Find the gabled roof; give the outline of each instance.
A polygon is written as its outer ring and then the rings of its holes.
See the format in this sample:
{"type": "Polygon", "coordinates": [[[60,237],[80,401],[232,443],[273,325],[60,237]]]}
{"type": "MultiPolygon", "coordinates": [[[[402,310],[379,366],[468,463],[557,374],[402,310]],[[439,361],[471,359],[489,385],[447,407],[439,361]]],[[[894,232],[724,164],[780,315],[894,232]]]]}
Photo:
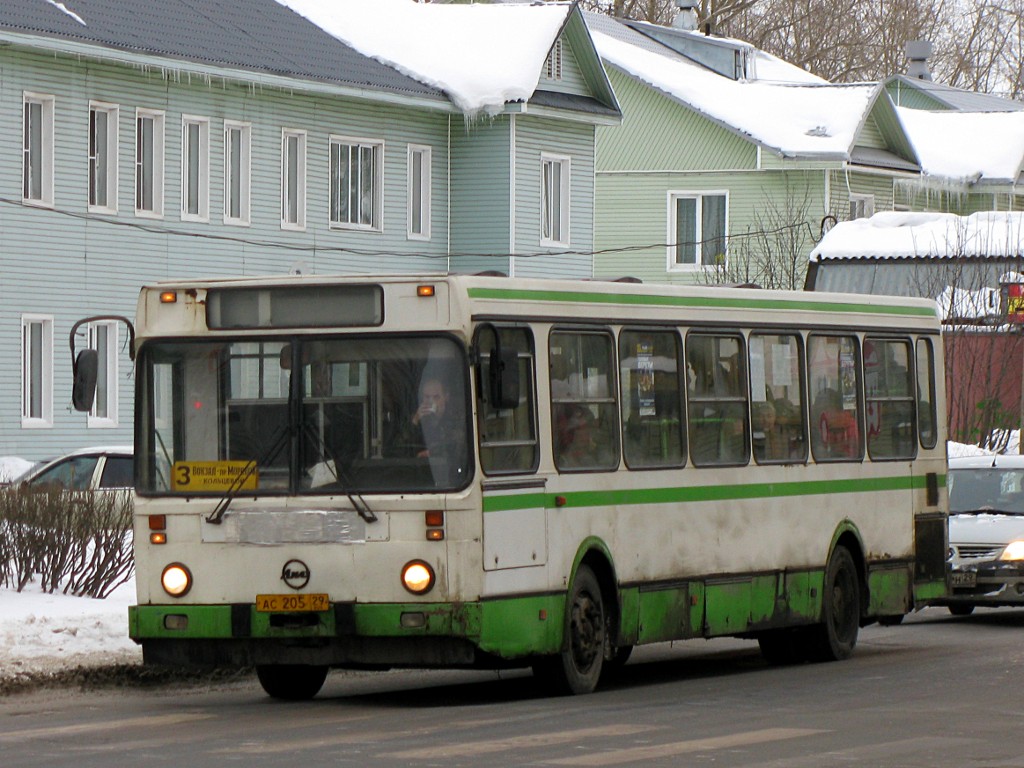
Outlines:
{"type": "MultiPolygon", "coordinates": [[[[580,17],[576,2],[476,4],[424,4],[401,0],[279,0],[338,39],[420,81],[445,91],[460,110],[469,115],[483,112],[494,115],[504,111],[507,103],[528,103],[538,89],[541,74],[551,48],[564,32],[578,44],[576,52],[585,56],[589,48],[592,67],[584,61],[583,71],[597,104],[590,104],[585,112],[595,113],[601,105],[618,118],[619,110],[609,83],[580,17]]],[[[547,106],[556,104],[556,95],[545,96],[547,106]]],[[[571,108],[571,99],[558,106],[571,108]]]]}
{"type": "Polygon", "coordinates": [[[263,73],[442,101],[447,101],[439,90],[407,76],[350,48],[274,0],[0,0],[0,38],[21,44],[46,43],[48,47],[82,53],[107,50],[263,73]]]}
{"type": "Polygon", "coordinates": [[[905,95],[909,92],[911,102],[925,101],[930,109],[945,109],[972,112],[1004,112],[1024,110],[1024,103],[990,94],[968,91],[941,83],[916,78],[901,74],[890,77],[885,81],[886,89],[897,106],[912,106],[905,95]]]}
{"type": "Polygon", "coordinates": [[[765,55],[776,77],[790,76],[793,80],[736,80],[722,75],[665,46],[660,49],[651,47],[653,39],[607,17],[589,14],[587,18],[598,51],[608,64],[727,129],[785,157],[837,160],[849,160],[859,131],[871,107],[881,94],[878,84],[832,85],[765,55]]]}

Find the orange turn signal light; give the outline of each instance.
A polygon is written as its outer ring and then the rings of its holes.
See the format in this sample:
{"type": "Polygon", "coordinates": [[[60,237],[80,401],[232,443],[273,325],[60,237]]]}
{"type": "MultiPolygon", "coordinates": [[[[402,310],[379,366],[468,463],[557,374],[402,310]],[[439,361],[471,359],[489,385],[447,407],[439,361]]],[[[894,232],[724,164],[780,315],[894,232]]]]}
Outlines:
{"type": "Polygon", "coordinates": [[[167,540],[167,536],[165,532],[151,532],[150,535],[150,543],[154,545],[161,545],[166,544],[167,540]]]}
{"type": "Polygon", "coordinates": [[[176,303],[177,299],[177,291],[165,291],[160,293],[160,303],[176,303]]]}
{"type": "Polygon", "coordinates": [[[435,287],[432,285],[418,285],[417,288],[417,296],[422,297],[433,297],[435,294],[435,287]]]}

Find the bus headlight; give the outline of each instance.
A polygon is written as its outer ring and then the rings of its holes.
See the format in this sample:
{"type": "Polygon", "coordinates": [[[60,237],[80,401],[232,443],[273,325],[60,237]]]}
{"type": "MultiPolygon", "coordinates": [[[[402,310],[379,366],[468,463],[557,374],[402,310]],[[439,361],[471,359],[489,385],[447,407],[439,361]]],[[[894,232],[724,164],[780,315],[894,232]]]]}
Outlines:
{"type": "Polygon", "coordinates": [[[1017,540],[1009,543],[1000,556],[999,560],[1006,561],[1024,560],[1024,540],[1017,540]]]}
{"type": "Polygon", "coordinates": [[[172,597],[181,597],[188,593],[192,585],[192,576],[188,568],[184,565],[180,563],[172,563],[164,568],[161,577],[161,584],[164,590],[172,597]]]}
{"type": "Polygon", "coordinates": [[[427,593],[433,586],[435,582],[435,574],[430,565],[420,560],[414,560],[404,566],[401,573],[401,580],[404,587],[413,594],[421,595],[427,593]]]}

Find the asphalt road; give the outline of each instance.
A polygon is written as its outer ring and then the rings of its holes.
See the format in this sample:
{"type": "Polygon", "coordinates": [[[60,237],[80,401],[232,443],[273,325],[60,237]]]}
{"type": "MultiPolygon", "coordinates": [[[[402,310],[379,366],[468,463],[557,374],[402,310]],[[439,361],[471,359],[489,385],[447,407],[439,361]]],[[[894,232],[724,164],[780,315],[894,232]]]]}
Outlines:
{"type": "Polygon", "coordinates": [[[303,766],[688,766],[802,768],[841,766],[995,768],[1024,764],[1024,610],[980,610],[972,617],[953,618],[944,609],[929,609],[908,618],[901,627],[865,627],[853,659],[839,663],[770,668],[761,659],[755,642],[730,640],[694,641],[638,649],[620,679],[589,696],[547,699],[538,694],[528,673],[444,672],[332,673],[316,700],[294,704],[270,701],[252,678],[221,685],[45,691],[0,697],[0,765],[4,768],[147,766],[303,766]]]}

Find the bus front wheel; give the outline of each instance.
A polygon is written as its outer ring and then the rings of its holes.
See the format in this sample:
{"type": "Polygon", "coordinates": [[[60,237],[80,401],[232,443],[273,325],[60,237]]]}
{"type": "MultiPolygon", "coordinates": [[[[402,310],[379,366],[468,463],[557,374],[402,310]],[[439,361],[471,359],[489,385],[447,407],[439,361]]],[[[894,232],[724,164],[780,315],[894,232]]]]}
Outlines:
{"type": "Polygon", "coordinates": [[[857,640],[860,623],[860,586],[857,568],[852,555],[845,546],[837,546],[828,562],[823,589],[822,623],[810,629],[810,659],[818,661],[834,661],[846,659],[851,655],[857,640]]]}
{"type": "Polygon", "coordinates": [[[297,665],[265,665],[256,667],[258,680],[266,693],[273,698],[294,701],[311,699],[318,693],[326,679],[329,667],[323,666],[297,665]]]}
{"type": "Polygon", "coordinates": [[[582,694],[592,692],[595,688],[602,672],[607,640],[607,628],[604,605],[599,583],[591,568],[586,565],[579,565],[567,605],[568,612],[566,648],[558,655],[542,659],[534,664],[534,674],[541,684],[552,692],[560,694],[582,694]]]}

